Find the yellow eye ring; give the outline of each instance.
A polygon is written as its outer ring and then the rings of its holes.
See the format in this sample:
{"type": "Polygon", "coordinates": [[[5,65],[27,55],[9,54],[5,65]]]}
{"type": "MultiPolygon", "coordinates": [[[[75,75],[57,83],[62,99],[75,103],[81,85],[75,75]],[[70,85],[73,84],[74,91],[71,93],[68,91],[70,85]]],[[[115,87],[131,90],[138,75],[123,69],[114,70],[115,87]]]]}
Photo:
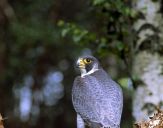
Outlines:
{"type": "Polygon", "coordinates": [[[93,61],[91,59],[87,58],[85,60],[84,58],[84,63],[87,64],[91,63],[93,61]]]}

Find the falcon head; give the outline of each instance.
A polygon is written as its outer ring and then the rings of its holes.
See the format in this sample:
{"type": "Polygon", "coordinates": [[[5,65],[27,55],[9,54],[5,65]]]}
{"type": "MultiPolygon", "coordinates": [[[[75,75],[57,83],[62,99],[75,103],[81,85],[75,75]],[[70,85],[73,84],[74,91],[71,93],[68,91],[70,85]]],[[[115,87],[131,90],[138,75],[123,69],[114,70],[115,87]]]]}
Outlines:
{"type": "Polygon", "coordinates": [[[98,70],[99,68],[100,70],[100,66],[99,62],[95,57],[91,56],[81,56],[83,57],[79,57],[77,61],[77,65],[79,68],[81,72],[81,76],[83,76],[88,75],[98,70]]]}

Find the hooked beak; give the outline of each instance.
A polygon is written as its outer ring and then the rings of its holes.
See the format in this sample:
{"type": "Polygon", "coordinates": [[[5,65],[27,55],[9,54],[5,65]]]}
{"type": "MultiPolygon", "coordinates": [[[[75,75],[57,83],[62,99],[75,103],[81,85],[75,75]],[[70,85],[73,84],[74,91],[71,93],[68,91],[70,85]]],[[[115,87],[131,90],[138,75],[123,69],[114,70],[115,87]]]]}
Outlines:
{"type": "Polygon", "coordinates": [[[79,67],[81,69],[85,69],[85,64],[82,58],[79,58],[77,61],[77,67],[79,67]]]}

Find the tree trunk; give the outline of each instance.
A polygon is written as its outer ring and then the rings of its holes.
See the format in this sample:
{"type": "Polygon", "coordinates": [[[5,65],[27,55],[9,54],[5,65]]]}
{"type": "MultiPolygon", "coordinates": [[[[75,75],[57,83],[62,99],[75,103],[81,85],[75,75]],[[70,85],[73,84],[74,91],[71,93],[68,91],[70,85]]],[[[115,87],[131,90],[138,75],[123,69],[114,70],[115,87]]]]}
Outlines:
{"type": "Polygon", "coordinates": [[[148,0],[138,0],[133,3],[133,7],[142,14],[143,18],[136,21],[134,25],[134,28],[138,34],[137,35],[138,37],[135,46],[136,50],[136,54],[134,58],[133,65],[133,75],[135,76],[136,80],[141,81],[138,86],[135,92],[133,102],[133,115],[135,119],[136,122],[145,120],[144,121],[149,119],[148,117],[152,116],[156,110],[155,111],[155,106],[157,106],[161,107],[161,106],[163,102],[163,69],[163,55],[159,54],[162,52],[163,46],[163,19],[161,13],[159,13],[160,8],[161,5],[160,0],[156,1],[148,0]]]}

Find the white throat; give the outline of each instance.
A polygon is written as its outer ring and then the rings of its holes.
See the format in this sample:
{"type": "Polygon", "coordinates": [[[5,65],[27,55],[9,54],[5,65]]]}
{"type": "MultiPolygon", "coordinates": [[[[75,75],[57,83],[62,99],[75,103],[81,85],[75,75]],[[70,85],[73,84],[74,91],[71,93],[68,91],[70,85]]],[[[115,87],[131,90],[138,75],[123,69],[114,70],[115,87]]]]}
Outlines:
{"type": "Polygon", "coordinates": [[[80,69],[81,73],[81,77],[83,77],[87,75],[89,75],[97,71],[98,70],[100,70],[95,66],[88,72],[86,72],[86,69],[80,69]]]}

